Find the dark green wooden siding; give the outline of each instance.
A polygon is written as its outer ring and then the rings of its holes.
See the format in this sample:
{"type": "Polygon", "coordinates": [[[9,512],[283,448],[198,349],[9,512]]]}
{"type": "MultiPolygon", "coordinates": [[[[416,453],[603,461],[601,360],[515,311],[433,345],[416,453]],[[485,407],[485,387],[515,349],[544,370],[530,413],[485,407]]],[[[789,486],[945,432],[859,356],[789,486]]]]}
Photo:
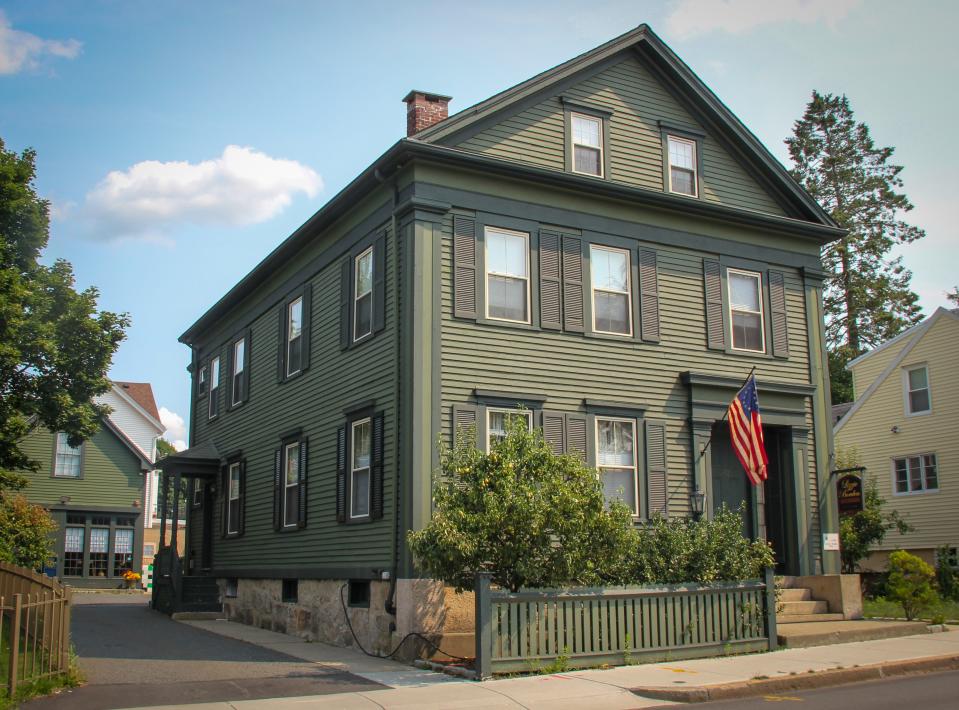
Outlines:
{"type": "MultiPolygon", "coordinates": [[[[610,171],[609,179],[615,182],[661,191],[663,187],[663,152],[659,121],[704,132],[703,128],[636,58],[629,58],[564,91],[570,98],[613,111],[608,139],[610,171]]],[[[458,147],[542,167],[563,170],[565,145],[563,105],[557,95],[507,118],[460,143],[458,147]]],[[[785,212],[721,145],[708,135],[703,141],[703,199],[710,202],[778,215],[785,212]]]]}

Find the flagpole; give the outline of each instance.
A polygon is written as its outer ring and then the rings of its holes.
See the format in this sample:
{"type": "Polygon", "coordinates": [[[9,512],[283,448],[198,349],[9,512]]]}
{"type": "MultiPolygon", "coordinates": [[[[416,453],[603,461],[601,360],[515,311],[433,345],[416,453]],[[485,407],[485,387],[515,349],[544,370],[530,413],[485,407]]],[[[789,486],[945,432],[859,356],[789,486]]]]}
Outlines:
{"type": "MultiPolygon", "coordinates": [[[[699,461],[702,459],[710,445],[712,440],[713,434],[712,430],[711,430],[709,439],[701,451],[694,465],[698,465],[699,461]]],[[[753,366],[749,373],[743,382],[737,393],[742,389],[754,374],[757,366],[753,366]]],[[[719,421],[720,424],[724,422],[728,415],[729,408],[727,407],[724,412],[723,416],[719,421]]]]}

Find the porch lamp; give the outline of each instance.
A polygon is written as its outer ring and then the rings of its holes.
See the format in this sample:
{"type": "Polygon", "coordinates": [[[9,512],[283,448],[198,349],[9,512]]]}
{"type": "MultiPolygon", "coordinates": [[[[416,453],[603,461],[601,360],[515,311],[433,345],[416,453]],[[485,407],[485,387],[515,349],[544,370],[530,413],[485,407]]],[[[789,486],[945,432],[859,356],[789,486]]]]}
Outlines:
{"type": "Polygon", "coordinates": [[[697,487],[691,495],[690,500],[692,512],[697,519],[701,518],[705,511],[706,493],[697,487]]]}

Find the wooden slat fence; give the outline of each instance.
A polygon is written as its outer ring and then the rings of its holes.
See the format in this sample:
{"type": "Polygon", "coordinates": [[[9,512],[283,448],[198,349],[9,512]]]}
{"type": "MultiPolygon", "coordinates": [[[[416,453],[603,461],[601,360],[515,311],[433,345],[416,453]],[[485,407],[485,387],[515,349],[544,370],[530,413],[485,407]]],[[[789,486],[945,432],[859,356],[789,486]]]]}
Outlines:
{"type": "Polygon", "coordinates": [[[538,670],[550,664],[583,667],[720,655],[776,648],[774,581],[772,570],[766,570],[765,579],[705,586],[685,585],[521,590],[516,593],[492,588],[488,573],[476,575],[476,670],[482,679],[498,673],[538,670]]]}
{"type": "Polygon", "coordinates": [[[47,576],[0,561],[0,671],[3,675],[3,683],[9,697],[13,697],[21,684],[43,678],[67,673],[69,669],[69,640],[71,591],[47,576]]]}

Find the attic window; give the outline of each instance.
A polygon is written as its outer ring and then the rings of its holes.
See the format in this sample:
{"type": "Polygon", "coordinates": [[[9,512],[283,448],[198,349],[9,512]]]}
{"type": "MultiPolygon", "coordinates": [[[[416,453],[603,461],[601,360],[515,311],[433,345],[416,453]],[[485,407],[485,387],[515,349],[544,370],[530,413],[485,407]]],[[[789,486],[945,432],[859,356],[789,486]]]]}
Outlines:
{"type": "Polygon", "coordinates": [[[599,118],[573,113],[571,117],[571,121],[573,156],[573,163],[572,167],[574,172],[598,176],[602,177],[603,173],[603,121],[599,118]]]}
{"type": "Polygon", "coordinates": [[[668,165],[669,169],[668,184],[670,193],[682,194],[698,198],[697,151],[697,145],[695,141],[670,135],[667,138],[668,165]]]}

